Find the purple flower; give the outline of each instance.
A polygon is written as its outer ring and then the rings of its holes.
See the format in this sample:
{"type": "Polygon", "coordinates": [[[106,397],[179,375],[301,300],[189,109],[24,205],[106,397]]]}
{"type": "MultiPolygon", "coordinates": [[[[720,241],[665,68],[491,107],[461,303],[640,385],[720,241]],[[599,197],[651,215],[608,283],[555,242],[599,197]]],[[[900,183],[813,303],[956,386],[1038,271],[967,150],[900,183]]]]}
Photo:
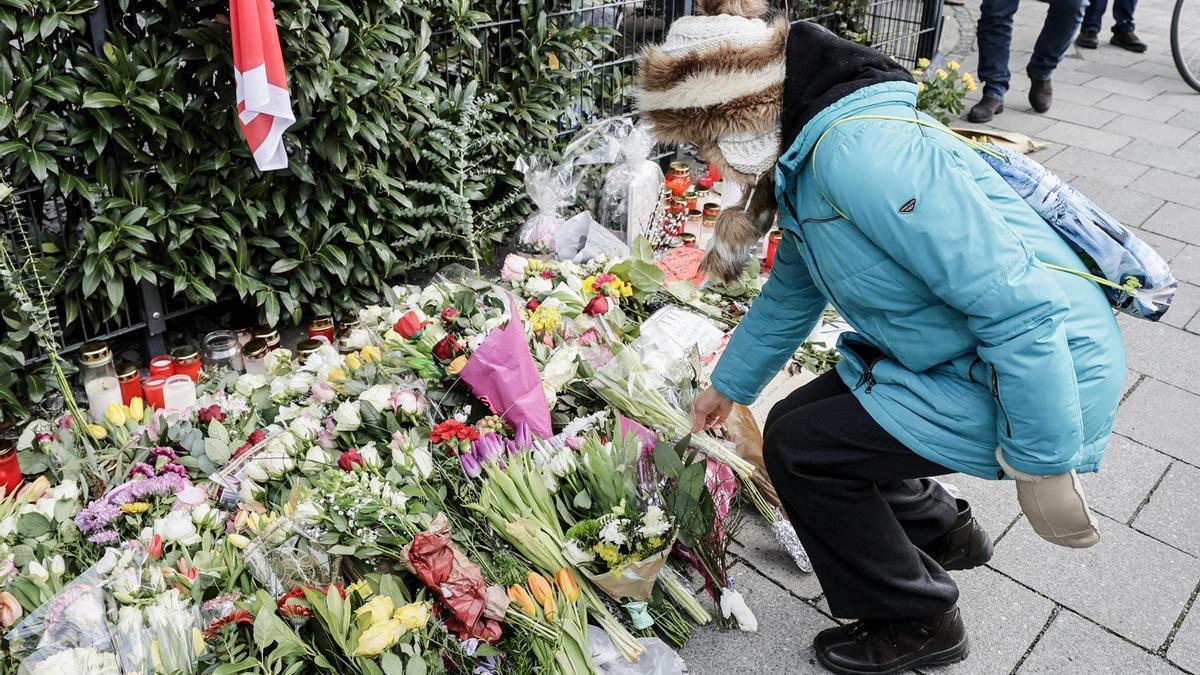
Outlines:
{"type": "Polygon", "coordinates": [[[173,474],[183,478],[189,478],[186,467],[178,464],[170,463],[160,467],[160,474],[173,474]]]}
{"type": "Polygon", "coordinates": [[[473,453],[464,453],[458,456],[461,463],[465,474],[471,478],[476,478],[482,474],[482,468],[480,463],[473,453]]]}
{"type": "Polygon", "coordinates": [[[105,528],[114,520],[121,516],[121,505],[136,501],[142,501],[150,497],[173,496],[193,484],[186,476],[180,476],[173,473],[168,473],[150,478],[137,478],[118,486],[102,497],[90,503],[75,516],[75,523],[80,530],[85,533],[105,528]]]}
{"type": "Polygon", "coordinates": [[[178,455],[172,448],[164,446],[159,446],[152,449],[150,453],[150,457],[155,458],[165,458],[169,461],[174,461],[178,459],[178,455]]]}
{"type": "Polygon", "coordinates": [[[88,541],[94,544],[102,544],[115,543],[119,538],[118,534],[112,530],[102,530],[89,536],[88,541]]]}
{"type": "Polygon", "coordinates": [[[579,451],[583,447],[584,439],[582,436],[572,436],[574,437],[567,438],[565,442],[566,446],[572,450],[579,451]]]}
{"type": "Polygon", "coordinates": [[[130,477],[135,478],[139,477],[146,478],[153,478],[155,474],[154,468],[148,464],[140,462],[135,464],[134,464],[130,472],[130,477]]]}
{"type": "Polygon", "coordinates": [[[505,451],[505,447],[499,435],[495,433],[490,433],[472,442],[472,449],[473,453],[481,464],[485,463],[498,461],[504,457],[505,451]]]}
{"type": "Polygon", "coordinates": [[[525,450],[532,447],[531,431],[527,423],[523,422],[517,426],[514,441],[519,449],[525,450]]]}

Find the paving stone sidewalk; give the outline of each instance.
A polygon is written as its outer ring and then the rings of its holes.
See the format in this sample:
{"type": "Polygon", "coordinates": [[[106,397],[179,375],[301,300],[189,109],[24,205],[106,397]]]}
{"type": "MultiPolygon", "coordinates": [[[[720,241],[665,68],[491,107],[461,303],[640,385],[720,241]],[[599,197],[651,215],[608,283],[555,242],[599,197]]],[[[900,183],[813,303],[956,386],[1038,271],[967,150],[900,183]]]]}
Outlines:
{"type": "MultiPolygon", "coordinates": [[[[1145,55],[1132,54],[1106,44],[1111,15],[1106,17],[1100,50],[1072,50],[1054,75],[1055,104],[1046,115],[1033,114],[1027,102],[1029,81],[1023,72],[1048,5],[1024,0],[1015,19],[1012,87],[994,128],[1029,134],[1049,146],[1033,155],[1121,219],[1167,258],[1183,286],[1170,313],[1161,324],[1122,319],[1130,371],[1114,437],[1100,473],[1084,477],[1084,486],[1102,527],[1102,543],[1088,551],[1069,551],[1041,542],[1018,511],[1013,485],[958,476],[948,479],[969,499],[996,543],[995,557],[985,568],[954,574],[962,592],[960,603],[973,641],[970,660],[932,673],[1200,673],[1200,607],[1193,609],[1200,586],[1200,99],[1176,73],[1169,50],[1170,0],[1141,0],[1136,13],[1138,32],[1151,47],[1145,55]]],[[[758,634],[702,630],[682,652],[692,673],[821,673],[809,646],[813,633],[834,623],[814,575],[800,575],[775,547],[765,527],[752,523],[736,550],[735,580],[761,622],[758,634]]],[[[969,0],[966,7],[948,8],[942,48],[974,72],[974,26],[979,0],[969,0]]]]}

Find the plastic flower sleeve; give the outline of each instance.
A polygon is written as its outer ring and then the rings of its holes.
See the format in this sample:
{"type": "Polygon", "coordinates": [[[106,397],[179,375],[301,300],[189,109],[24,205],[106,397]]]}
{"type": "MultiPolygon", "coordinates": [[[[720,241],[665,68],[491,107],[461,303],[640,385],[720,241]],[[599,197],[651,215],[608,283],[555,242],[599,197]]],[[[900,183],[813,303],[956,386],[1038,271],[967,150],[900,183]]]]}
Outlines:
{"type": "Polygon", "coordinates": [[[102,558],[67,585],[56,595],[7,632],[6,637],[13,655],[21,660],[23,672],[30,672],[40,663],[58,654],[76,648],[114,654],[117,650],[107,616],[109,593],[133,592],[140,589],[144,552],[130,550],[108,549],[102,558]]]}
{"type": "Polygon", "coordinates": [[[579,183],[579,178],[570,163],[556,164],[543,156],[527,155],[517,160],[516,169],[524,174],[524,182],[526,190],[535,207],[534,211],[525,221],[518,233],[520,243],[545,252],[555,250],[558,231],[564,220],[559,211],[573,203],[579,183]]]}
{"type": "Polygon", "coordinates": [[[605,178],[597,213],[599,222],[606,228],[618,234],[625,242],[630,243],[639,235],[648,235],[653,224],[653,216],[660,197],[660,190],[664,177],[661,169],[657,163],[649,159],[655,142],[644,127],[631,125],[627,120],[618,120],[624,124],[615,126],[612,132],[620,151],[620,159],[608,172],[605,178]]]}
{"type": "Polygon", "coordinates": [[[523,423],[528,425],[531,432],[540,438],[550,438],[553,434],[550,413],[540,375],[531,353],[520,314],[514,299],[509,296],[510,319],[507,325],[493,330],[470,357],[460,374],[461,379],[468,384],[475,395],[486,403],[495,414],[499,415],[516,428],[523,423]]]}

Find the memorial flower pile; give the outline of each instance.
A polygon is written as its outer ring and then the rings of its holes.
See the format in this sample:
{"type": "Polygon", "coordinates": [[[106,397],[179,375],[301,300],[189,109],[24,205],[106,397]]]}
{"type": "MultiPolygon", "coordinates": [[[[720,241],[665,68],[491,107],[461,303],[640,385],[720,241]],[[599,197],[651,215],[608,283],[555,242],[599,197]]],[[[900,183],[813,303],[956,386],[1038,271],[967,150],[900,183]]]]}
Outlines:
{"type": "MultiPolygon", "coordinates": [[[[7,671],[19,664],[29,672],[231,673],[235,672],[420,673],[594,673],[589,633],[602,630],[629,662],[640,658],[646,638],[658,637],[675,646],[737,599],[724,557],[735,522],[724,517],[735,495],[775,519],[749,480],[750,468],[720,438],[687,435],[686,400],[700,376],[685,349],[676,356],[682,367],[661,370],[639,358],[633,345],[657,312],[708,308],[689,317],[722,316],[746,294],[672,292],[637,246],[632,259],[575,263],[509,256],[498,281],[468,277],[386,289],[387,303],[360,309],[356,328],[300,359],[283,347],[268,353],[264,375],[216,369],[201,374],[195,406],[180,410],[156,410],[139,399],[113,408],[81,439],[68,419],[32,423],[19,447],[27,481],[0,502],[0,620],[7,671]],[[707,601],[692,594],[688,576],[707,589],[707,601]]],[[[748,628],[745,604],[715,620],[748,628]]]]}

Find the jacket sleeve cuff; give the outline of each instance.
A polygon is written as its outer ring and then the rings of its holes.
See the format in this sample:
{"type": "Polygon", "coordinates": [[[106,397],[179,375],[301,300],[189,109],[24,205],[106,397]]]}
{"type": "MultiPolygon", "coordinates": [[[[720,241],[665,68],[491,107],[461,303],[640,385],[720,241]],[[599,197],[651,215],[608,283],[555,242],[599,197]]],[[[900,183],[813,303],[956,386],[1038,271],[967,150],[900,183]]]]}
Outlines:
{"type": "Polygon", "coordinates": [[[1033,482],[1070,472],[1074,469],[1074,461],[1070,460],[1051,465],[1033,464],[1016,460],[1015,463],[1019,466],[1014,466],[1014,462],[1006,458],[1002,448],[998,446],[995,453],[996,460],[1006,475],[1017,480],[1033,482]]]}

